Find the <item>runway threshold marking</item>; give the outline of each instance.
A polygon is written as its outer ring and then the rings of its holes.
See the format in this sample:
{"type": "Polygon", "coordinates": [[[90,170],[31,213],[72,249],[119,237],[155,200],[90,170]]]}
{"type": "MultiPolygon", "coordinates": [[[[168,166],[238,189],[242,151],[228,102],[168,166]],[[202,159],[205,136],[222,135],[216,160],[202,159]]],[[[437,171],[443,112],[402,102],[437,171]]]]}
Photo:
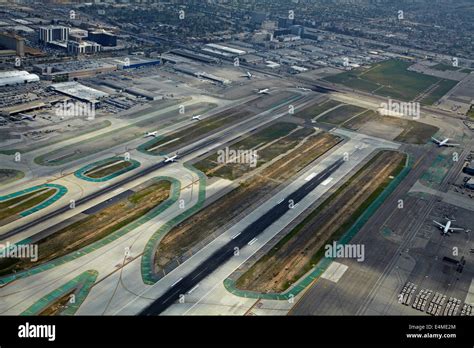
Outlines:
{"type": "Polygon", "coordinates": [[[325,180],[321,183],[322,186],[326,186],[331,182],[333,181],[333,178],[331,177],[325,180]]]}
{"type": "Polygon", "coordinates": [[[197,284],[197,285],[192,288],[192,289],[188,291],[188,294],[190,294],[199,287],[199,284],[197,284]]]}
{"type": "Polygon", "coordinates": [[[231,237],[232,240],[239,236],[241,233],[240,231],[239,233],[238,233],[231,237]]]}
{"type": "Polygon", "coordinates": [[[174,282],[171,286],[172,287],[173,287],[183,279],[183,277],[181,277],[181,278],[174,282]]]}
{"type": "Polygon", "coordinates": [[[255,238],[253,239],[249,242],[248,243],[249,247],[250,246],[255,243],[255,242],[259,239],[255,238]]]}

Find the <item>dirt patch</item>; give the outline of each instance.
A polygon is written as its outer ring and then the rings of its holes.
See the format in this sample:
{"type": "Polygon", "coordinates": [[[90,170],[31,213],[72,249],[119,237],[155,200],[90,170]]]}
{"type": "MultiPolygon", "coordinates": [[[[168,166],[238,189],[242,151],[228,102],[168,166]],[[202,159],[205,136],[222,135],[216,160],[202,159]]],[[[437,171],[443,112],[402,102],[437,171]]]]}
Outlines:
{"type": "Polygon", "coordinates": [[[50,305],[37,314],[40,316],[52,316],[59,315],[63,310],[68,303],[69,303],[71,295],[75,292],[76,289],[72,289],[72,290],[56,300],[50,305]]]}
{"type": "Polygon", "coordinates": [[[353,130],[359,131],[364,134],[378,136],[384,139],[398,141],[413,144],[426,144],[431,138],[440,128],[420,122],[404,118],[389,116],[383,116],[374,111],[370,110],[342,124],[343,127],[353,130]]]}
{"type": "Polygon", "coordinates": [[[404,129],[400,127],[392,126],[374,120],[370,120],[364,125],[363,129],[363,133],[372,136],[390,140],[396,139],[404,130],[404,129]]]}

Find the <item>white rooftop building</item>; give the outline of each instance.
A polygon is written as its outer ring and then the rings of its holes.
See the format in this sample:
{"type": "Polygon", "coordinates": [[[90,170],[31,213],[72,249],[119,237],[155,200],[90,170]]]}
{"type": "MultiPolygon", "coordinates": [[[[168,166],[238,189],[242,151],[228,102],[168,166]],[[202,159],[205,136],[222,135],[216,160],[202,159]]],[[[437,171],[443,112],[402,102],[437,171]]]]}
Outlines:
{"type": "Polygon", "coordinates": [[[40,80],[38,75],[34,74],[30,74],[29,72],[25,71],[14,70],[12,71],[6,71],[0,72],[0,86],[15,85],[25,83],[37,82],[40,80]]]}
{"type": "Polygon", "coordinates": [[[83,101],[94,103],[98,102],[102,98],[109,96],[107,93],[97,90],[74,81],[59,83],[51,85],[51,88],[56,91],[83,101]]]}
{"type": "Polygon", "coordinates": [[[247,53],[247,51],[237,49],[222,45],[211,43],[207,44],[205,46],[214,50],[221,51],[235,55],[243,55],[247,53]]]}

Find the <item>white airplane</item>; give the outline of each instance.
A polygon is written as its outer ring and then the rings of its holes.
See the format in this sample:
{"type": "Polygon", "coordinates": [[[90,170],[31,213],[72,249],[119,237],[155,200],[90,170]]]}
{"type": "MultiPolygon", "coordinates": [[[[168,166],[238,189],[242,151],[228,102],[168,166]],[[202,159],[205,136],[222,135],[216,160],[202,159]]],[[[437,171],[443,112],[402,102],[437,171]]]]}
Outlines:
{"type": "Polygon", "coordinates": [[[298,87],[296,88],[304,91],[309,91],[307,92],[312,91],[311,89],[304,87],[298,87]]]}
{"type": "Polygon", "coordinates": [[[241,77],[248,77],[246,78],[251,79],[253,76],[248,70],[245,75],[241,75],[241,77]]]}
{"type": "Polygon", "coordinates": [[[269,89],[270,88],[266,88],[264,89],[258,90],[257,93],[260,94],[270,94],[269,89]]]}
{"type": "Polygon", "coordinates": [[[192,119],[192,120],[196,120],[201,121],[201,115],[195,115],[197,116],[193,116],[192,119]]]}
{"type": "Polygon", "coordinates": [[[157,133],[159,132],[155,131],[152,131],[154,132],[147,132],[144,137],[144,138],[151,137],[157,137],[157,133]]]}
{"type": "Polygon", "coordinates": [[[174,154],[176,155],[170,157],[166,156],[165,157],[164,163],[176,162],[178,157],[178,153],[174,154]]]}
{"type": "Polygon", "coordinates": [[[18,114],[21,116],[21,120],[26,120],[35,121],[36,117],[36,114],[33,116],[28,115],[20,113],[18,114]]]}
{"type": "Polygon", "coordinates": [[[447,219],[447,223],[444,225],[434,220],[433,221],[442,231],[442,235],[447,235],[452,232],[457,231],[464,230],[463,228],[459,228],[451,227],[452,223],[453,222],[457,220],[453,220],[446,218],[447,219]]]}
{"type": "Polygon", "coordinates": [[[445,138],[445,139],[441,141],[433,137],[432,138],[433,142],[437,144],[440,147],[446,146],[449,147],[459,146],[461,144],[457,144],[449,143],[450,138],[445,138]]]}

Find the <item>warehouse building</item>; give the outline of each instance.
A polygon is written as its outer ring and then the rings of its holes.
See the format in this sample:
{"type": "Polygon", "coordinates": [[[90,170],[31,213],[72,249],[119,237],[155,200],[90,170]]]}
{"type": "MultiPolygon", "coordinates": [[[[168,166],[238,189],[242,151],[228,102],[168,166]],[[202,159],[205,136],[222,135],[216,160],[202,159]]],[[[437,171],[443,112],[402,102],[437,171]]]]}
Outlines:
{"type": "Polygon", "coordinates": [[[103,92],[81,84],[77,82],[72,81],[68,82],[54,84],[50,86],[51,89],[66,95],[82,101],[89,102],[94,104],[98,102],[102,99],[109,96],[107,93],[103,92]]]}
{"type": "Polygon", "coordinates": [[[6,71],[0,72],[0,86],[8,86],[26,83],[38,82],[39,80],[39,76],[35,74],[31,74],[26,71],[12,70],[14,71],[6,71]]]}

